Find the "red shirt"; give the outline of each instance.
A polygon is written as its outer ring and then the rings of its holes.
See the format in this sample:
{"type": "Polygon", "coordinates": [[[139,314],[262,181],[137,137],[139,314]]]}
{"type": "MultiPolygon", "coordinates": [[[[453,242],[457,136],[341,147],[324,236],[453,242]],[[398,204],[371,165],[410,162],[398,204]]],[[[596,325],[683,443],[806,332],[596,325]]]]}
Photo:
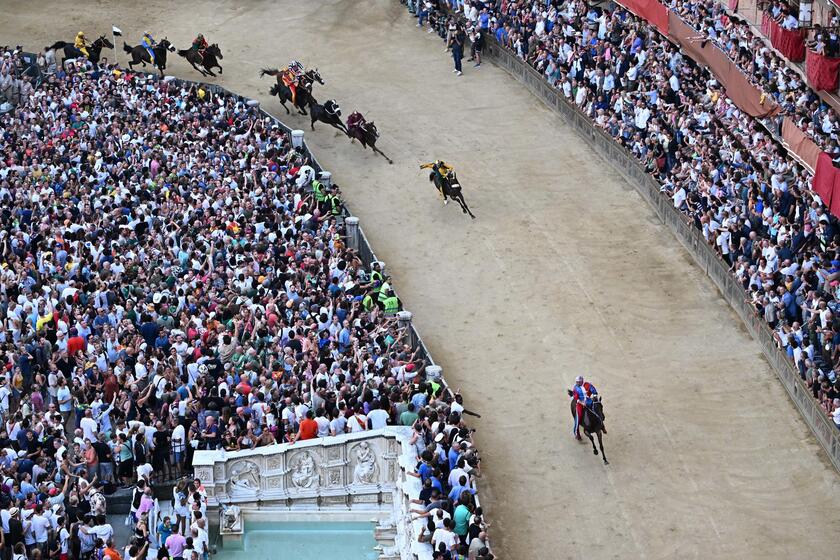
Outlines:
{"type": "Polygon", "coordinates": [[[76,352],[80,350],[84,351],[86,347],[86,342],[84,338],[79,336],[70,337],[67,342],[67,352],[70,357],[75,357],[76,352]]]}
{"type": "Polygon", "coordinates": [[[302,440],[313,439],[317,436],[318,428],[318,423],[313,419],[306,418],[300,422],[299,431],[300,435],[299,439],[302,440]]]}

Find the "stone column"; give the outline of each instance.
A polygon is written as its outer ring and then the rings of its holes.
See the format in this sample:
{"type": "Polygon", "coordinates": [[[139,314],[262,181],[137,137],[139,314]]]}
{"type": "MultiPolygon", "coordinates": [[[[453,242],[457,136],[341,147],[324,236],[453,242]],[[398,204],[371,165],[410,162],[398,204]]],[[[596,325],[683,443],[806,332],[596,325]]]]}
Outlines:
{"type": "Polygon", "coordinates": [[[359,249],[359,218],[353,216],[349,216],[344,219],[346,230],[348,246],[352,249],[358,251],[359,249]]]}
{"type": "Polygon", "coordinates": [[[291,130],[291,141],[293,148],[302,148],[304,141],[304,131],[299,129],[291,130]]]}
{"type": "Polygon", "coordinates": [[[442,377],[442,368],[437,365],[430,365],[425,368],[426,376],[427,380],[440,380],[442,377]]]}
{"type": "Polygon", "coordinates": [[[325,187],[332,187],[332,177],[331,172],[327,171],[322,171],[320,174],[320,180],[321,184],[325,187]]]}
{"type": "Polygon", "coordinates": [[[398,320],[398,324],[400,328],[407,328],[408,341],[412,348],[415,348],[418,342],[412,327],[412,318],[413,316],[411,312],[404,310],[397,313],[396,316],[398,320]]]}

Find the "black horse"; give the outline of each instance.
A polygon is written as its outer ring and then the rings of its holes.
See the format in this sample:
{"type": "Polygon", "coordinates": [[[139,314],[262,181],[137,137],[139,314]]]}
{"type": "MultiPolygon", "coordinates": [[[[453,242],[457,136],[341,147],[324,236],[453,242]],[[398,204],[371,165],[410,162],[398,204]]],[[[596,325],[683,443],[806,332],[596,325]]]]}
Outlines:
{"type": "Polygon", "coordinates": [[[369,145],[374,152],[379,154],[387,160],[389,164],[394,164],[391,159],[375,146],[376,142],[379,137],[378,130],[373,121],[369,121],[353,126],[347,126],[348,134],[352,141],[357,139],[362,145],[366,149],[369,145]]]}
{"type": "Polygon", "coordinates": [[[341,119],[341,110],[337,102],[333,99],[326,101],[323,105],[319,104],[312,99],[309,105],[309,111],[311,119],[311,129],[314,130],[314,123],[318,121],[322,122],[342,131],[346,134],[348,134],[347,128],[341,119]]]}
{"type": "MultiPolygon", "coordinates": [[[[102,35],[92,43],[87,49],[89,55],[88,60],[95,64],[99,62],[102,49],[107,48],[111,49],[115,46],[103,35],[102,35]]],[[[61,61],[62,67],[65,60],[75,58],[84,58],[84,54],[80,50],[76,48],[72,42],[58,41],[46,49],[53,50],[63,49],[64,55],[61,61]]]]}
{"type": "Polygon", "coordinates": [[[430,174],[429,179],[435,186],[442,197],[445,205],[448,199],[452,199],[459,203],[464,214],[468,214],[472,219],[476,218],[468,207],[463,196],[461,187],[454,171],[450,171],[445,177],[435,169],[430,174]]]}
{"type": "MultiPolygon", "coordinates": [[[[317,69],[307,70],[301,77],[297,86],[293,106],[298,109],[299,113],[303,115],[308,115],[306,109],[312,102],[317,103],[312,93],[313,83],[325,84],[317,69]]],[[[260,74],[261,78],[266,75],[276,77],[276,83],[270,90],[270,95],[277,95],[284,109],[290,114],[290,112],[286,104],[287,101],[292,101],[292,91],[282,80],[281,71],[277,69],[261,69],[260,74]]]]}
{"type": "Polygon", "coordinates": [[[215,77],[216,75],[211,70],[215,68],[219,68],[219,74],[223,74],[223,70],[218,61],[224,58],[217,43],[209,45],[201,54],[195,49],[178,50],[177,53],[184,58],[198,71],[204,76],[209,75],[215,77]],[[203,69],[198,66],[201,65],[203,69]]]}
{"type": "MultiPolygon", "coordinates": [[[[602,434],[607,432],[604,426],[604,421],[605,417],[600,396],[596,395],[591,398],[593,402],[591,407],[586,406],[584,407],[580,424],[593,447],[593,453],[598,456],[598,450],[596,447],[592,434],[596,434],[604,464],[609,464],[604,451],[602,439],[602,434]]],[[[570,401],[571,413],[574,418],[576,418],[576,407],[574,399],[570,401]]],[[[568,394],[572,396],[573,392],[569,389],[568,394]]]]}
{"type": "MultiPolygon", "coordinates": [[[[153,49],[155,59],[154,66],[158,69],[163,77],[166,66],[167,52],[173,52],[176,50],[168,40],[164,37],[153,49]]],[[[145,67],[147,63],[152,63],[150,55],[146,48],[142,45],[131,47],[124,42],[123,50],[131,56],[131,60],[128,62],[129,68],[133,70],[133,65],[141,64],[145,67]]]]}

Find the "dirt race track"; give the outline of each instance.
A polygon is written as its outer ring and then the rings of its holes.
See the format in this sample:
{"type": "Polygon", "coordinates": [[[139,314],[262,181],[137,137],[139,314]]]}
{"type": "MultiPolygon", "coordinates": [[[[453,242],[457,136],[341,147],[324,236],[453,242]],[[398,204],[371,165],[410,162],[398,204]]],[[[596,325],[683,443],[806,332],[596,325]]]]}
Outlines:
{"type": "MultiPolygon", "coordinates": [[[[836,558],[840,491],[837,476],[752,341],[717,292],[632,188],[591,151],[565,125],[505,73],[489,64],[456,78],[439,39],[418,30],[397,0],[164,2],[43,2],[3,0],[0,41],[36,50],[58,39],[71,40],[80,29],[95,37],[117,24],[133,45],[146,28],[184,48],[199,30],[223,47],[225,74],[217,82],[260,101],[289,124],[302,128],[321,161],[331,171],[395,280],[397,289],[450,383],[463,387],[469,407],[484,414],[475,424],[486,475],[481,485],[497,554],[512,560],[567,558],[836,558]],[[324,126],[310,134],[308,117],[289,116],[266,94],[271,82],[256,76],[260,67],[282,65],[293,57],[319,69],[328,83],[314,92],[319,99],[338,98],[345,115],[356,108],[375,120],[382,134],[380,147],[396,161],[392,166],[324,126]],[[579,372],[588,375],[606,397],[608,467],[571,436],[566,388],[579,372]],[[455,163],[477,221],[470,221],[453,204],[443,207],[417,163],[440,157],[455,163]]],[[[200,76],[178,57],[169,62],[172,74],[196,80],[200,76]]]]}

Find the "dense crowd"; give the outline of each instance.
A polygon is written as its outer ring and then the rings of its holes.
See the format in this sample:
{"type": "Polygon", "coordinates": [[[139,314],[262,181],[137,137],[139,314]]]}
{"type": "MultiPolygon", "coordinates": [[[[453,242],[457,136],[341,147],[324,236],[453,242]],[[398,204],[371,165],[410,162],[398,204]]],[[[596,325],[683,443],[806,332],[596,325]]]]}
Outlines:
{"type": "MultiPolygon", "coordinates": [[[[697,66],[648,24],[619,7],[613,10],[572,0],[483,3],[477,0],[453,1],[459,20],[493,35],[495,40],[534,68],[596,124],[629,150],[662,185],[661,189],[698,229],[730,266],[756,310],[776,332],[779,344],[786,350],[819,401],[840,427],[840,322],[836,297],[840,279],[840,239],[836,220],[810,187],[812,178],[771,136],[761,123],[738,110],[708,70],[697,66]]],[[[678,2],[684,16],[698,23],[701,19],[723,44],[751,49],[758,46],[751,38],[746,44],[730,22],[718,29],[723,13],[710,5],[678,2]]],[[[833,124],[833,112],[804,94],[807,100],[795,108],[820,121],[821,144],[836,146],[833,124]]],[[[780,69],[783,62],[756,48],[766,67],[780,69]]],[[[780,70],[775,76],[786,74],[789,91],[795,75],[780,70]]],[[[447,12],[438,4],[439,18],[447,12]]]]}
{"type": "MultiPolygon", "coordinates": [[[[243,449],[379,428],[389,424],[411,426],[423,490],[420,503],[429,533],[422,535],[446,558],[491,558],[474,488],[480,461],[462,420],[463,401],[430,376],[393,315],[390,280],[377,262],[367,267],[347,244],[337,186],[323,183],[304,149],[294,147],[285,131],[239,97],[215,94],[203,86],[176,83],[83,62],[55,68],[53,52],[39,58],[47,77],[41,86],[20,99],[16,109],[0,117],[0,416],[0,515],[3,558],[144,558],[156,548],[158,558],[207,558],[206,496],[201,481],[187,478],[195,449],[243,449]],[[106,514],[106,496],[118,486],[130,488],[132,539],[117,547],[106,514]],[[178,479],[172,516],[152,520],[152,485],[178,479]]],[[[0,69],[16,64],[10,53],[0,69]]]]}
{"type": "MultiPolygon", "coordinates": [[[[706,2],[693,2],[682,0],[672,0],[669,5],[683,20],[712,41],[768,96],[776,101],[784,113],[792,118],[799,128],[835,159],[840,157],[840,147],[837,136],[840,128],[836,111],[810,88],[803,77],[787,60],[768,45],[767,41],[754,32],[748,22],[737,17],[730,17],[721,3],[710,0],[706,2]]],[[[798,29],[799,21],[786,4],[776,1],[767,6],[768,15],[786,29],[798,29]]],[[[822,51],[835,49],[836,35],[833,41],[828,33],[819,33],[816,48],[822,51]]]]}

